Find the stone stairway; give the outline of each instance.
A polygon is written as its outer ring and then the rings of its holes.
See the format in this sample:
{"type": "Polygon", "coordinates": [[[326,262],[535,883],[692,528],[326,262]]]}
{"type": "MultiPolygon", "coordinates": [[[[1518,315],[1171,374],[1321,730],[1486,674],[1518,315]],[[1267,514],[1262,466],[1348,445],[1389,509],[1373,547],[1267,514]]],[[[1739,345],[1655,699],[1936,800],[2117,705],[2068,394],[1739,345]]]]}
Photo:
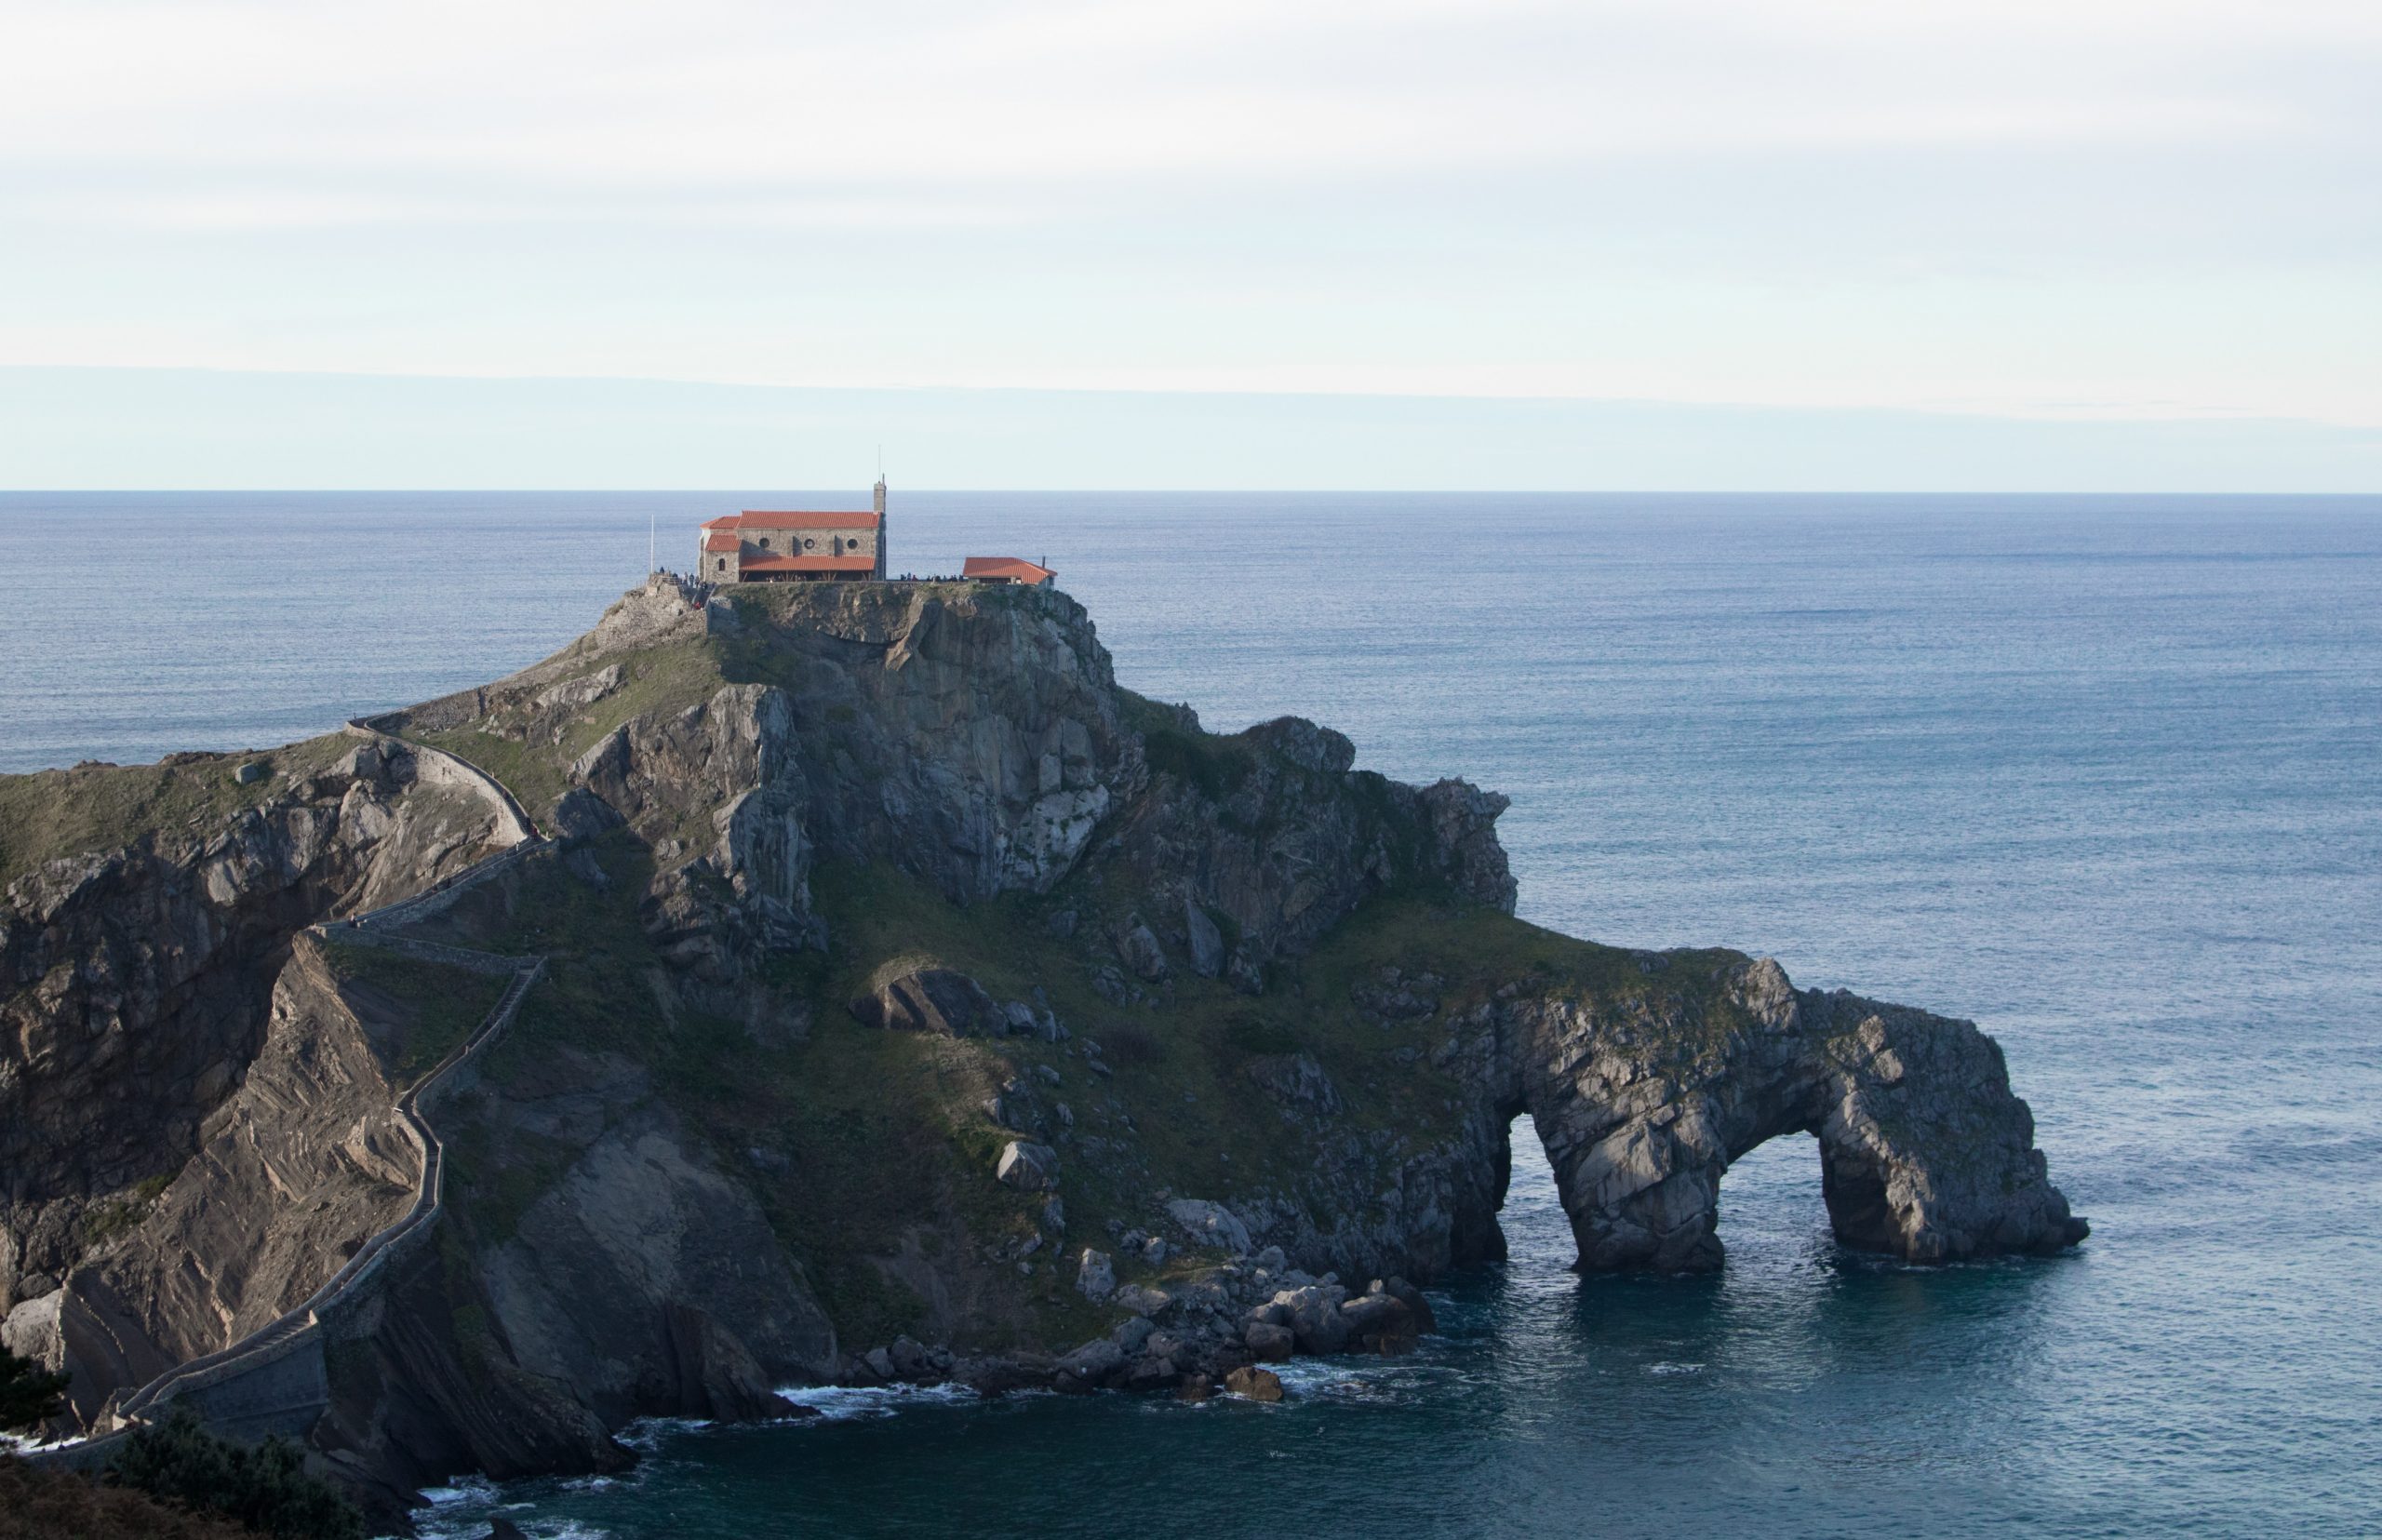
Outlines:
{"type": "MultiPolygon", "coordinates": [[[[481,952],[395,934],[395,931],[442,911],[472,888],[504,871],[553,850],[495,778],[446,752],[406,742],[404,752],[452,762],[441,778],[479,789],[500,807],[499,836],[514,837],[502,849],[426,892],[361,914],[308,928],[316,940],[367,946],[481,972],[512,974],[512,982],[468,1038],[405,1092],[395,1107],[420,1152],[416,1199],[404,1216],[369,1238],[308,1300],[225,1348],[175,1366],[143,1386],[114,1396],[95,1436],[28,1453],[30,1460],[74,1468],[100,1468],[137,1426],[162,1419],[178,1406],[194,1410],[212,1430],[230,1438],[302,1437],[329,1403],[324,1340],[326,1323],[353,1307],[391,1262],[428,1240],[442,1212],[446,1157],[444,1143],[423,1114],[432,1100],[509,1028],[529,991],[545,972],[547,958],[481,952]]],[[[348,724],[352,734],[381,742],[387,738],[362,721],[348,724]]]]}

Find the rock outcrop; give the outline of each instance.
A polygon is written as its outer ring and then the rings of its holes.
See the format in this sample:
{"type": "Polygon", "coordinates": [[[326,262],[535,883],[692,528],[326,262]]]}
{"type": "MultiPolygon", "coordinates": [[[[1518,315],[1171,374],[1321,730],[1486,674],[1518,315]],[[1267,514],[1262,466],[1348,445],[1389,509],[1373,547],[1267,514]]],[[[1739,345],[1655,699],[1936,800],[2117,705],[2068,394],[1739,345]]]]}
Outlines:
{"type": "Polygon", "coordinates": [[[393,1105],[400,1091],[373,1049],[370,990],[341,988],[316,943],[301,936],[275,984],[266,1041],[233,1098],[206,1122],[203,1145],[120,1241],[71,1273],[63,1290],[62,1338],[79,1413],[96,1415],[109,1386],[140,1386],[175,1364],[221,1349],[305,1300],[371,1235],[399,1219],[413,1200],[421,1152],[393,1105]]]}
{"type": "Polygon", "coordinates": [[[1666,1001],[1615,1012],[1558,998],[1480,1007],[1458,1025],[1457,1060],[1474,1075],[1494,1126],[1526,1110],[1545,1144],[1586,1269],[1704,1270],[1721,1264],[1717,1221],[1720,1181],[1729,1164],[1758,1145],[1790,1132],[1817,1135],[1831,1225],[1845,1243],[1924,1263],[2060,1249],[2083,1238],[2085,1227],[2048,1182],[2027,1105],[2011,1093],[2001,1051],[1972,1024],[1839,994],[1796,993],[1773,959],[1727,966],[1720,1008],[1693,1022],[1666,1001]]]}
{"type": "MultiPolygon", "coordinates": [[[[786,1384],[956,1378],[974,1384],[1282,1393],[1258,1364],[1300,1352],[1405,1352],[1434,1327],[1417,1281],[1499,1254],[1510,1127],[1526,1114],[1550,1157],[1583,1268],[1692,1271],[1722,1264],[1717,1195],[1731,1161],[1782,1133],[1816,1136],[1830,1220],[1843,1243],[1925,1263],[2058,1249],[2081,1239],[1993,1042],[1972,1024],[1845,995],[1797,991],[1775,962],[1723,952],[1628,953],[1523,926],[1495,824],[1506,799],[1453,779],[1412,787],[1360,770],[1345,736],[1296,717],[1214,735],[1190,712],[1122,690],[1083,609],[1058,592],[929,583],[810,584],[720,596],[656,579],[561,654],[512,678],[375,720],[390,732],[495,767],[555,845],[393,929],[399,938],[546,959],[503,1046],[475,1061],[431,1114],[449,1163],[435,1242],[410,1249],[333,1328],[316,1448],[386,1493],[471,1467],[506,1476],[623,1464],[611,1431],[637,1415],[777,1416],[786,1384]],[[1086,1308],[1111,1324],[1074,1342],[1086,1308]]],[[[264,784],[264,799],[203,826],[155,829],[20,878],[0,916],[0,1158],[11,1163],[0,1268],[8,1338],[75,1356],[89,1401],[286,1309],[412,1198],[390,1104],[434,1042],[437,979],[413,979],[409,1015],[293,935],[311,921],[432,888],[502,838],[482,810],[376,751],[264,784]]]]}
{"type": "MultiPolygon", "coordinates": [[[[233,1098],[264,1041],[275,984],[294,933],[314,921],[431,887],[488,850],[494,832],[488,808],[462,792],[419,779],[409,755],[385,758],[372,746],[335,738],[283,751],[284,767],[259,802],[145,830],[122,846],[50,861],[9,883],[0,908],[0,1308],[54,1290],[81,1260],[125,1233],[198,1149],[207,1119],[233,1098]]],[[[168,794],[189,799],[230,779],[228,758],[193,756],[193,763],[162,767],[168,794]]],[[[101,800],[117,795],[110,781],[142,773],[101,768],[74,771],[65,795],[101,800]]]]}

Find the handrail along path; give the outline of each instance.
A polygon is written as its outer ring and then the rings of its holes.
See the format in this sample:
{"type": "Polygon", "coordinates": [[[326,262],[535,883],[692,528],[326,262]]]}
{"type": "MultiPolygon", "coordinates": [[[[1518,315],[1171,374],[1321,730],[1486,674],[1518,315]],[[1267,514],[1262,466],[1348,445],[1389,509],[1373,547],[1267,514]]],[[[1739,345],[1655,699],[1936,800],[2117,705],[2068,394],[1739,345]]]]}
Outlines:
{"type": "Polygon", "coordinates": [[[510,972],[513,980],[468,1038],[405,1091],[395,1108],[416,1145],[420,1163],[415,1199],[406,1214],[373,1235],[306,1300],[234,1344],[175,1366],[114,1402],[114,1427],[91,1438],[26,1453],[32,1460],[79,1466],[94,1466],[138,1425],[151,1420],[178,1397],[228,1382],[280,1359],[318,1337],[324,1318],[349,1300],[407,1246],[427,1236],[442,1212],[446,1154],[443,1141],[422,1113],[454,1073],[477,1057],[510,1026],[529,991],[545,972],[548,958],[488,953],[392,934],[393,930],[439,913],[477,884],[552,847],[506,788],[488,772],[444,750],[392,737],[365,717],[346,724],[350,735],[392,745],[440,768],[438,779],[475,790],[496,805],[502,848],[422,893],[364,913],[306,928],[316,940],[370,946],[487,972],[510,972]]]}

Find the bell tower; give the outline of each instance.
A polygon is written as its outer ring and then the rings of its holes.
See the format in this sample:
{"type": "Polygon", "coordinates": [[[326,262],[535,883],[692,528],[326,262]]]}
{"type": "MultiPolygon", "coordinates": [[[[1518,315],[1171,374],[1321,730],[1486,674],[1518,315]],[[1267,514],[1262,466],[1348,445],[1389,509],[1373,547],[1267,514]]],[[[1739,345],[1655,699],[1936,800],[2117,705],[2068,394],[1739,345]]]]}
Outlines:
{"type": "Polygon", "coordinates": [[[877,517],[876,535],[876,556],[874,577],[881,582],[888,574],[887,487],[882,473],[874,488],[874,511],[877,517]]]}

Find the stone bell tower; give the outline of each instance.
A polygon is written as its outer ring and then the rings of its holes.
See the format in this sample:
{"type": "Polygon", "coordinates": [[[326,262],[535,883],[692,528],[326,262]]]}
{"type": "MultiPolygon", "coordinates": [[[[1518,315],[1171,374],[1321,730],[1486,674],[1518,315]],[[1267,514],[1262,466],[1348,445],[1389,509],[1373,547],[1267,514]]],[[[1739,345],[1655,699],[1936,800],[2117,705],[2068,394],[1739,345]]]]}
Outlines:
{"type": "Polygon", "coordinates": [[[874,489],[874,511],[877,517],[875,549],[876,557],[874,578],[883,581],[888,575],[887,488],[884,477],[881,474],[874,489]]]}

